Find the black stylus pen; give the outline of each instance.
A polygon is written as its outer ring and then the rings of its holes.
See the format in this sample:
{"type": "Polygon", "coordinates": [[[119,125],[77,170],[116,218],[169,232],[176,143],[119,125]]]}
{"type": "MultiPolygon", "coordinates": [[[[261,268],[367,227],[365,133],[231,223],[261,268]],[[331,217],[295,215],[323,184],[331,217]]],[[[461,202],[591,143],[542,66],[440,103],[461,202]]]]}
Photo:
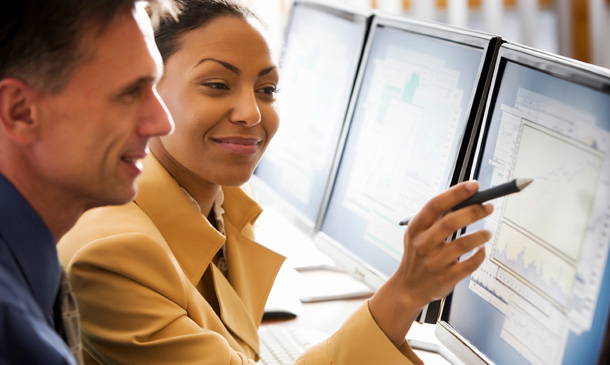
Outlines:
{"type": "MultiPolygon", "coordinates": [[[[453,207],[449,210],[454,211],[470,205],[477,204],[481,204],[487,201],[504,196],[520,191],[533,182],[533,179],[528,179],[518,178],[485,190],[479,191],[467,199],[453,207]]],[[[399,225],[403,226],[407,225],[414,216],[411,216],[399,222],[399,225]]]]}

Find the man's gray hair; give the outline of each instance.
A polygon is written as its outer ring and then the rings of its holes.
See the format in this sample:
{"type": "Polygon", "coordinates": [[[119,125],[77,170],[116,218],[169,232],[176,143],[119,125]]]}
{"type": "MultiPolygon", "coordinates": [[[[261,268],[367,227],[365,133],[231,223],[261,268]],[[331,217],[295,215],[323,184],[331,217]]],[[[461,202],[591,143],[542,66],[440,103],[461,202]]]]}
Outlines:
{"type": "MultiPolygon", "coordinates": [[[[25,82],[31,87],[43,92],[51,93],[59,91],[66,85],[72,74],[95,50],[87,48],[87,40],[92,36],[92,30],[98,29],[100,35],[122,9],[134,7],[138,0],[5,0],[0,3],[0,79],[9,78],[16,78],[25,82]]],[[[178,12],[176,0],[148,0],[148,8],[153,22],[166,16],[176,17],[178,12]]]]}

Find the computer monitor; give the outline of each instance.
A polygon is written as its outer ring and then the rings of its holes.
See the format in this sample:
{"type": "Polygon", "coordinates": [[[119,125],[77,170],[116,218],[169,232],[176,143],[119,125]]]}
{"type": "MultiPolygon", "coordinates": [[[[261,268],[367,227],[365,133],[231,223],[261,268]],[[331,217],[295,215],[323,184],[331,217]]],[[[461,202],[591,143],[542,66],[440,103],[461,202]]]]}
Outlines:
{"type": "Polygon", "coordinates": [[[330,171],[347,111],[371,18],[372,12],[331,2],[295,1],[292,7],[285,35],[285,46],[280,64],[280,81],[278,97],[280,112],[280,127],[256,169],[252,181],[258,199],[264,207],[280,210],[282,216],[312,235],[319,214],[330,171]]]}
{"type": "Polygon", "coordinates": [[[610,242],[610,71],[513,44],[504,44],[500,50],[477,149],[473,176],[484,189],[515,178],[533,178],[532,184],[520,192],[494,201],[495,211],[490,217],[465,228],[465,235],[482,228],[492,231],[493,237],[486,245],[486,260],[474,273],[456,286],[436,328],[437,339],[467,364],[607,364],[608,323],[610,303],[610,271],[608,257],[610,242]]]}
{"type": "Polygon", "coordinates": [[[362,66],[357,81],[358,88],[350,106],[349,128],[344,129],[342,153],[335,162],[338,166],[333,188],[327,198],[327,207],[315,241],[318,248],[334,259],[337,264],[375,289],[379,288],[398,267],[403,251],[403,237],[405,228],[398,225],[400,220],[419,211],[427,201],[460,179],[466,172],[461,167],[467,164],[465,156],[473,143],[490,79],[489,71],[500,41],[499,37],[402,17],[375,16],[368,39],[362,66]]]}

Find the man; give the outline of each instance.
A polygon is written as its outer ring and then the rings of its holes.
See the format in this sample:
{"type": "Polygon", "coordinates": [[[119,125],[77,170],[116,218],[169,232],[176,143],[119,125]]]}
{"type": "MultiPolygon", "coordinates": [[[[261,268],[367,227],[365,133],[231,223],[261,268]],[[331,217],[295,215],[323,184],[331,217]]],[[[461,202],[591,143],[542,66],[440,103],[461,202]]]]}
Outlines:
{"type": "MultiPolygon", "coordinates": [[[[127,203],[136,195],[135,179],[141,172],[140,160],[148,153],[147,144],[151,137],[170,133],[172,123],[155,89],[162,72],[162,62],[155,45],[151,23],[144,5],[136,0],[8,0],[0,4],[0,363],[49,364],[73,364],[81,361],[79,332],[71,334],[59,308],[62,301],[71,300],[58,296],[62,273],[54,244],[70,229],[85,210],[102,205],[127,203]]],[[[172,0],[150,0],[152,16],[175,12],[172,0]]]]}

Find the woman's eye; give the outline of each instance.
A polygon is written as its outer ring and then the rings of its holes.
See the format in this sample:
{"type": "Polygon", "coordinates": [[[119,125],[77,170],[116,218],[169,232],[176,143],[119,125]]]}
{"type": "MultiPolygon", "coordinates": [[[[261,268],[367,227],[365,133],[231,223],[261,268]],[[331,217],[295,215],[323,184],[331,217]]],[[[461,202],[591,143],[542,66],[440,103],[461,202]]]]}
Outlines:
{"type": "Polygon", "coordinates": [[[278,93],[279,91],[276,86],[270,86],[266,87],[259,89],[259,91],[265,94],[272,95],[274,95],[278,93]]]}
{"type": "Polygon", "coordinates": [[[206,82],[208,83],[203,83],[202,85],[213,89],[224,90],[229,90],[229,88],[227,84],[219,82],[206,82]]]}

